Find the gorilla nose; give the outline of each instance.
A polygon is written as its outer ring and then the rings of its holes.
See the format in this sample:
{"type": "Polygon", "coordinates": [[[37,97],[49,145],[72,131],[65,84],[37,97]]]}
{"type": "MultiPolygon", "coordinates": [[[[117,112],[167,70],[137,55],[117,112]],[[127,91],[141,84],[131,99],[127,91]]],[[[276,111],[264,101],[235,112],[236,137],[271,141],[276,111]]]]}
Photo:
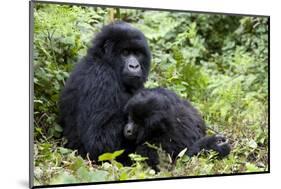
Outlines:
{"type": "Polygon", "coordinates": [[[132,72],[139,72],[140,70],[140,66],[138,62],[130,62],[128,65],[128,69],[132,72]]]}
{"type": "Polygon", "coordinates": [[[128,135],[132,135],[132,130],[131,129],[127,129],[126,134],[128,135]]]}

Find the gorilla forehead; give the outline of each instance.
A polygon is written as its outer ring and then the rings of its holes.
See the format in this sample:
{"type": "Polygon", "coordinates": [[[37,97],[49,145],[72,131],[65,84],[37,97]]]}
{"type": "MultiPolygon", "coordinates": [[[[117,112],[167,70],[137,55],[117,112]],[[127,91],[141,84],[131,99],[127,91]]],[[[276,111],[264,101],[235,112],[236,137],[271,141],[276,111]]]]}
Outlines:
{"type": "Polygon", "coordinates": [[[117,22],[112,23],[102,28],[101,34],[103,34],[102,38],[103,37],[113,42],[117,42],[128,41],[136,43],[139,43],[139,45],[147,45],[145,37],[142,32],[137,29],[133,27],[129,24],[125,22],[121,21],[117,21],[117,22]],[[139,42],[142,41],[142,43],[139,42]]]}
{"type": "Polygon", "coordinates": [[[151,113],[152,112],[162,110],[166,110],[166,112],[169,108],[169,100],[166,95],[156,91],[159,91],[157,87],[156,89],[144,89],[140,90],[137,94],[128,101],[127,106],[128,111],[136,115],[146,115],[151,113]]]}

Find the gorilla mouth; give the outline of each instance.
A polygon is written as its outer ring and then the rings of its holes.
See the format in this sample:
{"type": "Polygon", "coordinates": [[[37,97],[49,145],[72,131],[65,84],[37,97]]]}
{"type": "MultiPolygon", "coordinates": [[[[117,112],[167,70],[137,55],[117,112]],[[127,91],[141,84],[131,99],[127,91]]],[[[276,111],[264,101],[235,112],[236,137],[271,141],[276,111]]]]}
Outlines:
{"type": "Polygon", "coordinates": [[[138,79],[142,77],[140,76],[136,76],[138,75],[134,76],[127,76],[127,78],[132,79],[138,79]]]}
{"type": "Polygon", "coordinates": [[[136,76],[126,76],[123,82],[125,82],[122,84],[124,84],[128,91],[134,92],[136,90],[142,86],[143,82],[142,77],[136,76]]]}
{"type": "Polygon", "coordinates": [[[125,78],[125,82],[123,82],[127,85],[134,86],[138,85],[137,86],[141,83],[142,83],[142,77],[137,75],[127,75],[125,78]]]}
{"type": "Polygon", "coordinates": [[[140,79],[141,77],[141,75],[126,75],[125,77],[128,79],[140,79]]]}

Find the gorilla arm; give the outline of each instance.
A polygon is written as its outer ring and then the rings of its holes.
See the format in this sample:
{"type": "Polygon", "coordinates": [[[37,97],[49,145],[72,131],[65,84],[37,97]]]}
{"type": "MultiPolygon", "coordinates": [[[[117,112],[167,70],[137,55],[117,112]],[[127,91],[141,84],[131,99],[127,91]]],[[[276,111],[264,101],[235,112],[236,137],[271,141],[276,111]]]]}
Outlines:
{"type": "Polygon", "coordinates": [[[198,154],[201,150],[205,149],[206,150],[213,150],[219,153],[217,154],[221,157],[227,156],[230,152],[231,148],[228,142],[228,141],[223,135],[217,134],[218,135],[207,136],[203,137],[195,143],[193,145],[187,154],[190,156],[198,154]]]}
{"type": "Polygon", "coordinates": [[[111,81],[119,81],[115,78],[111,78],[116,74],[111,72],[111,70],[101,64],[99,67],[89,67],[90,73],[85,75],[84,80],[88,80],[86,82],[82,82],[79,87],[80,97],[78,104],[78,109],[77,126],[80,127],[78,134],[86,151],[89,152],[91,158],[97,161],[98,155],[106,152],[110,152],[121,148],[122,138],[122,130],[125,123],[124,119],[120,119],[123,105],[124,105],[128,98],[121,90],[116,82],[111,81]],[[120,140],[113,142],[115,138],[120,138],[120,140]],[[96,77],[97,74],[100,77],[96,77]]]}

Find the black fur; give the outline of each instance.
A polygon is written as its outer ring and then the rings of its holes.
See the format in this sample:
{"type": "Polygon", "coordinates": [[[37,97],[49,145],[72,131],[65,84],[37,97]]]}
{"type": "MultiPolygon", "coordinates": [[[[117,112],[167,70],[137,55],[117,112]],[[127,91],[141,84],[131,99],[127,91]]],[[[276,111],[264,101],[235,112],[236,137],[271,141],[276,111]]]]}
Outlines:
{"type": "Polygon", "coordinates": [[[129,116],[128,124],[124,127],[124,134],[126,138],[132,140],[138,146],[136,152],[143,156],[148,157],[148,164],[157,170],[157,165],[159,162],[158,155],[154,149],[147,146],[145,142],[162,147],[166,152],[170,154],[173,160],[175,160],[177,156],[183,149],[187,148],[187,155],[191,156],[196,154],[203,149],[208,150],[214,150],[218,152],[221,157],[228,155],[230,151],[230,147],[226,139],[222,135],[206,136],[206,129],[204,121],[198,112],[188,101],[180,99],[176,94],[166,89],[160,88],[153,89],[144,89],[140,91],[133,97],[129,100],[125,108],[125,112],[127,112],[129,116]]]}
{"type": "Polygon", "coordinates": [[[143,88],[143,84],[146,80],[149,72],[150,64],[150,53],[146,39],[142,33],[128,24],[123,22],[115,22],[102,28],[101,32],[97,34],[92,43],[92,47],[89,48],[86,55],[75,68],[68,79],[62,92],[59,105],[61,116],[61,123],[64,129],[63,134],[68,141],[66,147],[74,149],[78,149],[78,153],[84,156],[89,153],[91,159],[96,160],[100,154],[107,152],[111,152],[122,149],[129,149],[124,139],[123,132],[123,128],[126,123],[127,118],[123,112],[124,106],[137,89],[143,88]],[[124,74],[124,57],[121,55],[124,50],[132,52],[139,52],[134,61],[138,61],[141,67],[141,77],[132,77],[124,74]]]}

